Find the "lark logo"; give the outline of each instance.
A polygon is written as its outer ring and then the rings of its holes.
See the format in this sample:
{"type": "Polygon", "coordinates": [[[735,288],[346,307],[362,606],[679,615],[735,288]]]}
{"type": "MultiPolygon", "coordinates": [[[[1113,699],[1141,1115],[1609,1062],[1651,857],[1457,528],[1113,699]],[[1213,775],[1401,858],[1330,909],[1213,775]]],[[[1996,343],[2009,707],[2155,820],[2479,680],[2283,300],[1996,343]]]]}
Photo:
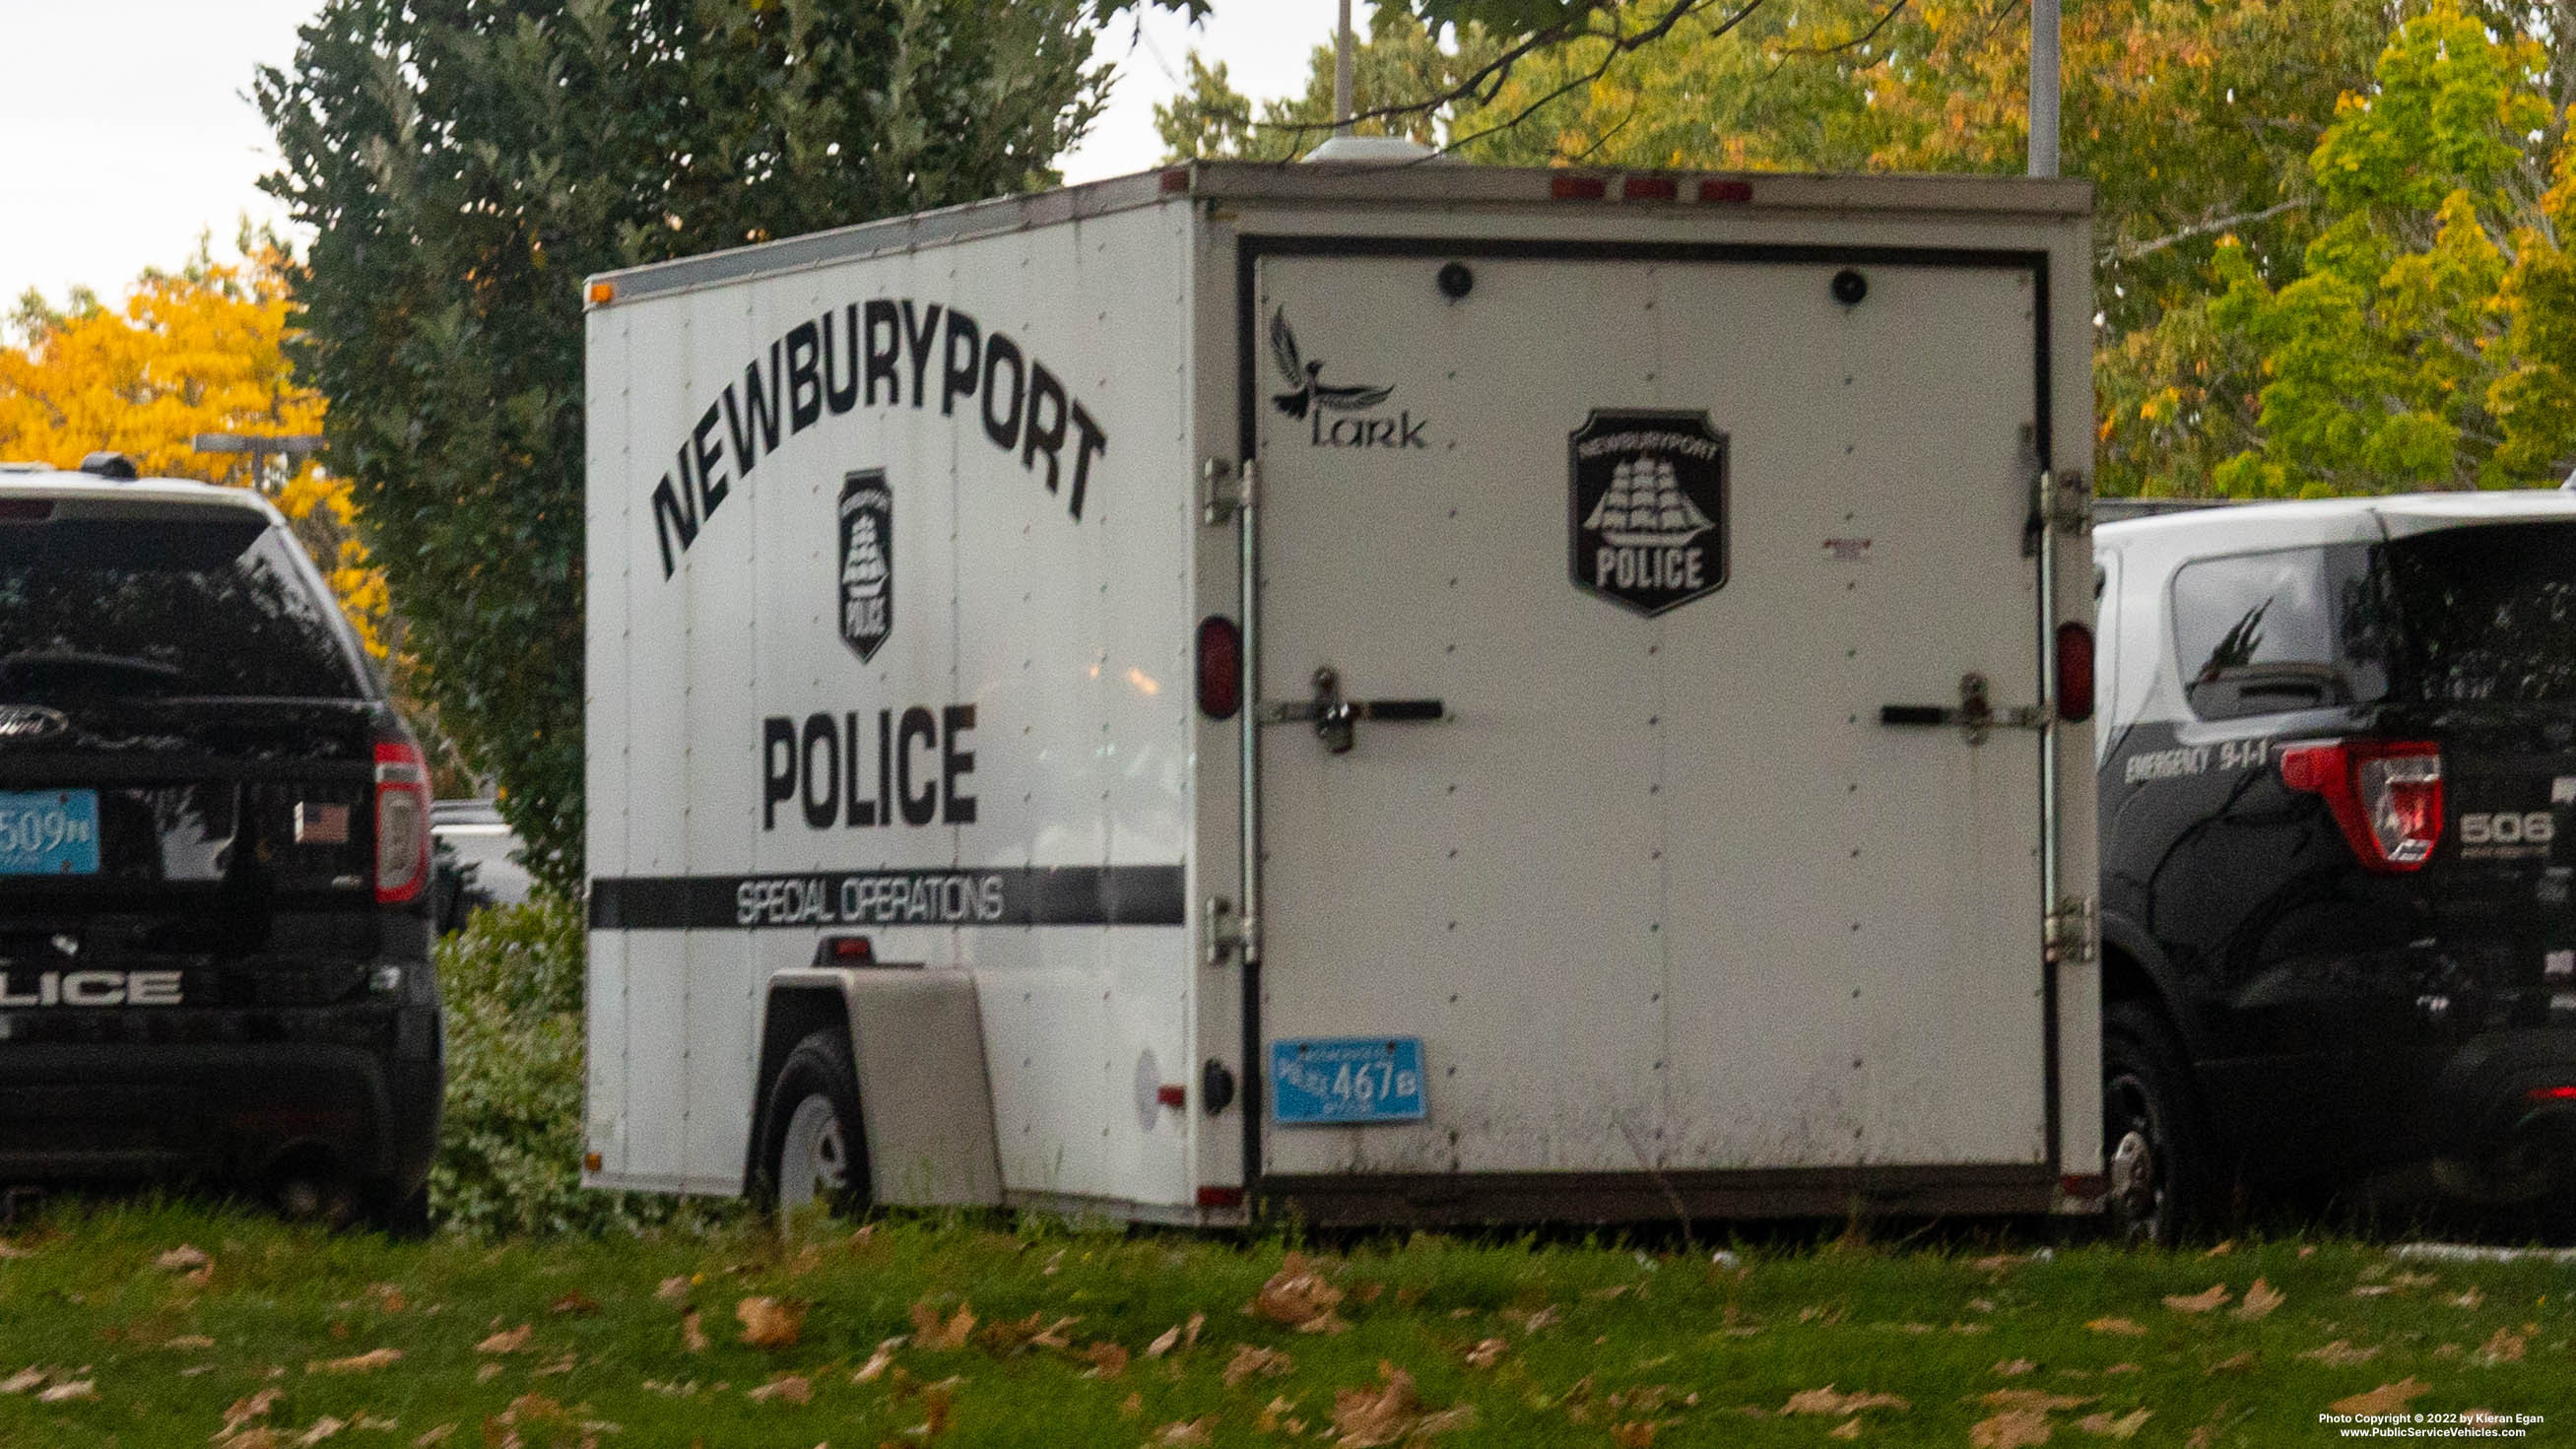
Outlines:
{"type": "Polygon", "coordinates": [[[1716,591],[1726,583],[1726,506],[1728,440],[1703,413],[1596,410],[1570,438],[1570,569],[1577,587],[1651,617],[1716,591]]]}
{"type": "Polygon", "coordinates": [[[54,710],[35,705],[10,704],[0,706],[0,742],[16,742],[44,738],[63,731],[68,722],[65,716],[54,710]]]}
{"type": "Polygon", "coordinates": [[[883,470],[873,469],[847,473],[839,501],[839,537],[838,612],[841,637],[863,662],[871,659],[892,631],[894,540],[891,515],[892,497],[883,470]]]}
{"type": "Polygon", "coordinates": [[[1394,390],[1389,386],[1331,384],[1323,380],[1324,359],[1305,359],[1281,309],[1275,309],[1268,335],[1275,368],[1291,390],[1273,395],[1273,405],[1287,416],[1308,421],[1311,446],[1339,448],[1428,449],[1424,434],[1428,419],[1416,419],[1405,409],[1390,417],[1370,414],[1388,400],[1394,390]]]}

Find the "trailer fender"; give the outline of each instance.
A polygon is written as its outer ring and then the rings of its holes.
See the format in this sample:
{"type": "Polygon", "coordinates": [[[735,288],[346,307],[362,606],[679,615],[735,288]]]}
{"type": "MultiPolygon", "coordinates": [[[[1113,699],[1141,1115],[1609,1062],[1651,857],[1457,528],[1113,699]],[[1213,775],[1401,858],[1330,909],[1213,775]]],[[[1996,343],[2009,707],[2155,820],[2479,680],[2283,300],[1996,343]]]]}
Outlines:
{"type": "MultiPolygon", "coordinates": [[[[757,1103],[796,1044],[816,1029],[845,1031],[855,1071],[873,1201],[885,1205],[1000,1205],[1002,1194],[992,1097],[975,983],[967,972],[918,969],[797,968],[773,974],[765,991],[757,1103]]],[[[747,1184],[759,1165],[746,1162],[747,1184]]]]}

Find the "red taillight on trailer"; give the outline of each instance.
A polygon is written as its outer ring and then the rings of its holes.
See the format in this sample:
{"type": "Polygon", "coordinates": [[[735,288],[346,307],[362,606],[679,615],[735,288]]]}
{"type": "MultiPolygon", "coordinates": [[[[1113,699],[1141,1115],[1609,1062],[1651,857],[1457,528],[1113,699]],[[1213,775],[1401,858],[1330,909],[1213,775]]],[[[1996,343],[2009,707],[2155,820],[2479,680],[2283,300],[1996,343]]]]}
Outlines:
{"type": "Polygon", "coordinates": [[[2095,649],[2092,631],[2081,623],[2071,621],[2059,624],[2055,637],[2057,692],[2057,712],[2060,719],[2071,724],[2089,720],[2095,708],[2095,649]]]}
{"type": "Polygon", "coordinates": [[[1198,628],[1196,654],[1197,705],[1208,718],[1220,720],[1232,718],[1240,708],[1242,684],[1240,631],[1234,621],[1218,614],[1206,617],[1198,628]]]}
{"type": "Polygon", "coordinates": [[[2439,842],[2444,816],[2440,747],[2432,742],[2358,739],[2297,744],[2281,748],[2279,766],[2283,782],[2293,789],[2321,795],[2357,858],[2366,868],[2382,872],[2409,872],[2421,869],[2439,842]]]}
{"type": "Polygon", "coordinates": [[[2527,1099],[2536,1103],[2563,1103],[2576,1104],[2576,1085],[2555,1085],[2530,1088],[2527,1092],[2527,1099]]]}
{"type": "Polygon", "coordinates": [[[378,741],[374,747],[375,807],[375,898],[381,904],[400,904],[418,897],[427,881],[430,861],[429,788],[425,761],[418,747],[406,740],[378,741]]]}

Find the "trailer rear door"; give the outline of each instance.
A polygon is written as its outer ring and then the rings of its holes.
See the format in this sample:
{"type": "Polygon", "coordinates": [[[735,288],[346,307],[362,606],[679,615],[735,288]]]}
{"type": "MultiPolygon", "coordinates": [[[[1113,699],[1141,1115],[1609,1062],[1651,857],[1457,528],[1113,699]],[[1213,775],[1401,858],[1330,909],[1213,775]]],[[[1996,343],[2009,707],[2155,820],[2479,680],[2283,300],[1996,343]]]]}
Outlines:
{"type": "Polygon", "coordinates": [[[1883,704],[1958,705],[1964,675],[1985,675],[1999,711],[2039,702],[2036,563],[2024,553],[2034,427],[2045,427],[2044,262],[2036,254],[1363,243],[1248,241],[1244,405],[1260,468],[1259,726],[1261,1167],[1275,1186],[1394,1188],[1426,1214],[1500,1182],[1534,1216],[1579,1211],[1581,1185],[1777,1185],[1799,1211],[1854,1183],[2010,1182],[2048,1182],[2039,731],[1888,727],[1883,704]],[[1351,748],[1338,754],[1309,717],[1341,703],[1351,748]]]}

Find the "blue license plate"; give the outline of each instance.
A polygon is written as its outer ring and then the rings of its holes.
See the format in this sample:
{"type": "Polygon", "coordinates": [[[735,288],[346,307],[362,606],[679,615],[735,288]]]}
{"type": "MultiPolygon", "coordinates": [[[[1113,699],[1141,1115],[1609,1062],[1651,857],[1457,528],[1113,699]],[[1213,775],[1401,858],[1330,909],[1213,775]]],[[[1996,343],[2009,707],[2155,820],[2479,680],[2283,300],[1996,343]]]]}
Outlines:
{"type": "Polygon", "coordinates": [[[1337,1125],[1355,1123],[1418,1121],[1426,1117],[1421,1039],[1412,1037],[1278,1040],[1271,1043],[1269,1072],[1274,1121],[1281,1125],[1337,1125]]]}
{"type": "Polygon", "coordinates": [[[98,796],[92,789],[0,793],[0,875],[74,876],[96,874],[100,869],[98,796]]]}

